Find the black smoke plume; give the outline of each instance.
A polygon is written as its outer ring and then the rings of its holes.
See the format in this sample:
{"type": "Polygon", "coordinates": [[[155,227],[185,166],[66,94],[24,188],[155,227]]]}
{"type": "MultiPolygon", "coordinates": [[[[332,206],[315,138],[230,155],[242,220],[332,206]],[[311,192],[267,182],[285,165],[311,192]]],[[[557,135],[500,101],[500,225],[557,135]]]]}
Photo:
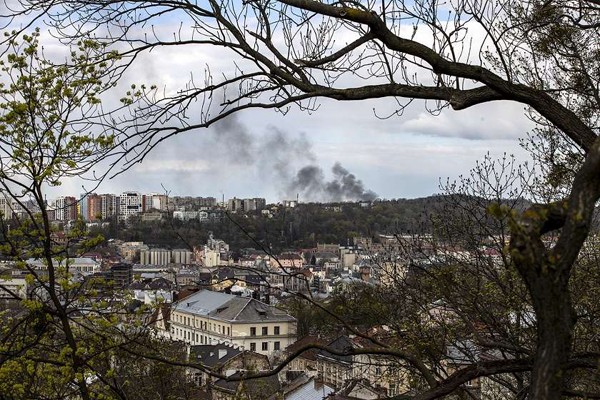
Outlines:
{"type": "Polygon", "coordinates": [[[298,194],[302,201],[332,202],[373,200],[378,197],[374,192],[365,189],[364,184],[338,162],[334,164],[331,170],[334,179],[327,181],[323,169],[317,165],[317,159],[312,149],[312,145],[305,135],[298,137],[288,134],[277,128],[271,127],[263,136],[252,133],[235,116],[231,116],[215,125],[213,132],[213,142],[215,147],[212,155],[221,159],[225,158],[230,163],[245,166],[253,166],[257,168],[260,176],[265,177],[261,185],[270,183],[278,186],[284,196],[288,199],[295,199],[298,194]]]}

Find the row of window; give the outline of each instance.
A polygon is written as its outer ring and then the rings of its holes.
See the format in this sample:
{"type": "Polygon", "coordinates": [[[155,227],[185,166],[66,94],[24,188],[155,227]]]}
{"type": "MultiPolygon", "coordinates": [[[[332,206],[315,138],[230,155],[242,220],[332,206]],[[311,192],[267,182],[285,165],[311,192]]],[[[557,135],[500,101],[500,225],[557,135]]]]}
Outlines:
{"type": "MultiPolygon", "coordinates": [[[[262,327],[261,333],[263,337],[269,335],[268,328],[269,327],[262,327]]],[[[255,327],[251,327],[250,330],[250,336],[256,336],[257,334],[257,328],[255,327]]],[[[280,328],[279,326],[275,326],[273,329],[273,335],[280,335],[280,328]]]]}
{"type": "Polygon", "coordinates": [[[183,316],[175,313],[175,321],[191,327],[197,327],[205,331],[211,331],[228,336],[231,335],[231,328],[226,326],[215,323],[195,320],[193,317],[183,316]]]}
{"type": "MultiPolygon", "coordinates": [[[[268,351],[269,349],[269,342],[262,342],[261,345],[261,350],[264,351],[268,351]]],[[[276,350],[280,350],[281,346],[279,341],[277,341],[273,343],[273,350],[278,351],[276,350]]],[[[257,345],[257,343],[251,341],[250,346],[250,350],[252,351],[256,351],[257,345]]]]}

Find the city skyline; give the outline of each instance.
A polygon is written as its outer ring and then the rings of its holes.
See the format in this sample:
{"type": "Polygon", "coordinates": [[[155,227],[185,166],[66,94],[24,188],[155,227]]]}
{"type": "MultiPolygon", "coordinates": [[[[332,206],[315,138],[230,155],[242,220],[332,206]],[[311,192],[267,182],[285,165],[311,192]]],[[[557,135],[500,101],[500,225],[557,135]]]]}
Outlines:
{"type": "MultiPolygon", "coordinates": [[[[504,153],[513,154],[519,162],[530,161],[530,155],[520,145],[534,126],[522,105],[503,102],[486,103],[460,111],[442,109],[438,115],[430,114],[424,101],[414,101],[396,115],[398,104],[383,99],[354,102],[338,102],[328,99],[321,99],[317,110],[309,113],[292,107],[282,112],[256,109],[243,111],[209,127],[174,136],[162,142],[139,163],[134,164],[129,170],[102,182],[96,192],[117,192],[122,188],[144,192],[168,192],[172,195],[198,195],[252,197],[263,197],[272,203],[299,195],[306,200],[327,200],[322,197],[309,198],[306,192],[294,190],[294,182],[303,168],[312,166],[324,185],[335,179],[331,169],[338,163],[364,185],[364,189],[386,199],[424,197],[441,192],[438,183],[464,175],[489,153],[492,158],[501,158],[504,153]]],[[[228,68],[223,50],[207,47],[192,53],[188,49],[168,48],[157,49],[152,55],[144,55],[127,71],[114,89],[104,97],[103,102],[107,109],[119,104],[119,100],[132,84],[153,84],[169,93],[185,86],[191,76],[181,71],[193,71],[194,60],[201,59],[213,60],[211,67],[215,76],[228,68]]],[[[79,193],[93,188],[94,183],[70,178],[57,188],[48,188],[48,195],[56,198],[60,192],[79,193]]],[[[60,56],[66,49],[43,31],[45,54],[60,56]]],[[[191,104],[189,112],[199,111],[191,104]]],[[[166,31],[171,27],[166,23],[162,28],[166,31]]],[[[98,173],[103,172],[102,166],[98,166],[98,173]]]]}

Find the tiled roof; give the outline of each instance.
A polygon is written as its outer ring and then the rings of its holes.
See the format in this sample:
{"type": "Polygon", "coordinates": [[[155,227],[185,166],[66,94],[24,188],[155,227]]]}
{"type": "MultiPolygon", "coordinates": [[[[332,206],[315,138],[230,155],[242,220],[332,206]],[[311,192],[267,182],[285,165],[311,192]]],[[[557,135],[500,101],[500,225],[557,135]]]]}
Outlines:
{"type": "Polygon", "coordinates": [[[208,316],[214,319],[219,319],[224,321],[241,322],[262,322],[294,321],[295,319],[283,311],[252,298],[244,298],[233,295],[206,290],[202,290],[182,300],[175,305],[174,310],[197,315],[208,316]]]}
{"type": "Polygon", "coordinates": [[[190,362],[198,362],[210,368],[212,368],[218,365],[223,365],[227,362],[241,353],[241,351],[225,344],[218,344],[214,345],[199,345],[191,346],[190,351],[190,362]]]}

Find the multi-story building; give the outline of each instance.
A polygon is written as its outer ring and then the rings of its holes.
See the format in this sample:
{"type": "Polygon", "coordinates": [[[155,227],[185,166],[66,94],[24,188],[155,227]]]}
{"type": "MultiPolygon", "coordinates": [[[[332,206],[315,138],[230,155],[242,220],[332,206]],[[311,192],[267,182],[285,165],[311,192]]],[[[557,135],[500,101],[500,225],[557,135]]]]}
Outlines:
{"type": "Polygon", "coordinates": [[[243,199],[234,198],[233,199],[229,199],[227,203],[227,210],[232,212],[243,211],[243,199]]]}
{"type": "Polygon", "coordinates": [[[253,198],[249,199],[244,199],[243,201],[243,205],[244,211],[255,211],[264,209],[266,206],[266,200],[263,198],[253,198]]]}
{"type": "Polygon", "coordinates": [[[228,200],[227,206],[227,210],[232,212],[243,211],[254,211],[264,209],[266,206],[266,200],[263,198],[254,198],[242,199],[234,198],[228,200]]]}
{"type": "MultiPolygon", "coordinates": [[[[76,271],[82,274],[92,274],[100,271],[100,263],[95,260],[91,258],[85,257],[79,257],[75,258],[70,258],[66,260],[55,260],[54,263],[55,267],[68,267],[69,271],[76,271]]],[[[42,270],[46,270],[47,266],[42,259],[29,259],[25,262],[35,269],[42,270]]]]}
{"type": "Polygon", "coordinates": [[[85,220],[89,220],[88,217],[89,212],[88,211],[88,197],[89,193],[81,193],[77,205],[77,215],[81,217],[81,218],[85,220]]]}
{"type": "Polygon", "coordinates": [[[170,316],[170,332],[172,340],[180,340],[193,345],[206,344],[229,343],[244,350],[248,350],[267,355],[271,355],[281,351],[296,340],[296,319],[283,311],[252,298],[244,298],[223,293],[202,290],[174,304],[170,316]]]}
{"type": "Polygon", "coordinates": [[[131,284],[133,279],[133,268],[132,264],[124,263],[119,263],[114,265],[110,269],[110,278],[113,283],[114,287],[125,287],[131,284]]]}
{"type": "Polygon", "coordinates": [[[56,220],[61,221],[71,221],[77,219],[77,205],[78,203],[75,197],[69,196],[61,196],[56,199],[54,205],[55,212],[55,216],[56,220]]]}
{"type": "Polygon", "coordinates": [[[164,194],[152,193],[143,196],[143,211],[146,212],[152,210],[163,211],[167,211],[168,207],[168,196],[164,194]]]}
{"type": "Polygon", "coordinates": [[[15,202],[11,199],[3,195],[0,195],[0,218],[5,219],[11,219],[13,216],[15,212],[15,206],[16,206],[15,202]]]}
{"type": "Polygon", "coordinates": [[[123,192],[120,196],[119,201],[118,220],[123,221],[129,219],[132,215],[136,215],[140,214],[143,210],[143,199],[141,194],[137,192],[123,192]]]}
{"type": "Polygon", "coordinates": [[[120,198],[113,194],[100,194],[101,200],[101,216],[102,220],[107,220],[118,214],[119,210],[119,202],[120,198]]]}
{"type": "Polygon", "coordinates": [[[102,196],[95,193],[87,194],[85,201],[87,205],[86,209],[87,213],[83,213],[85,219],[89,221],[95,221],[102,220],[102,196]]]}

